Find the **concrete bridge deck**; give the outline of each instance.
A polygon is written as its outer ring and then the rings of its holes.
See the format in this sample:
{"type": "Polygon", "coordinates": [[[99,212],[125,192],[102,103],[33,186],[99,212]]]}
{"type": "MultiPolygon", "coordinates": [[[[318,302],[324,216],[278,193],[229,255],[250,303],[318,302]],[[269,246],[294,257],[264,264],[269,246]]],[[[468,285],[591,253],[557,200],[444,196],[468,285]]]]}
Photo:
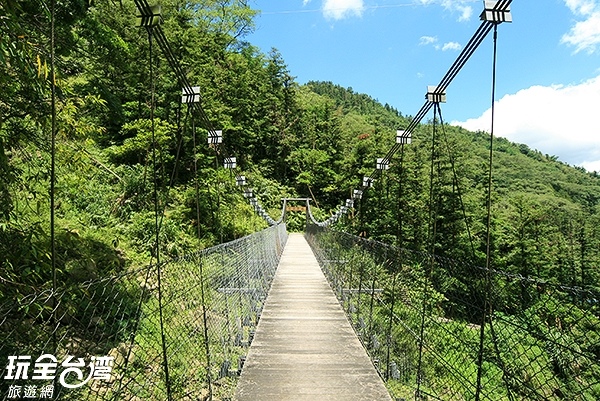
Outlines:
{"type": "Polygon", "coordinates": [[[285,248],[242,372],[235,396],[236,401],[368,401],[391,401],[389,394],[352,328],[334,294],[327,282],[309,245],[301,234],[291,234],[285,248]]]}

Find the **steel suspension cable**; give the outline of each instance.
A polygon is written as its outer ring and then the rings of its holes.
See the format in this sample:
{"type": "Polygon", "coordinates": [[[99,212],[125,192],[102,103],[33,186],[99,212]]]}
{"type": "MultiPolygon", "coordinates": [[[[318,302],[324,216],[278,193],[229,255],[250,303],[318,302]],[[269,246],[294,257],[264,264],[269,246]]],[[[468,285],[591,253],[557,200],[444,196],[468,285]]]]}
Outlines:
{"type": "MultiPolygon", "coordinates": [[[[396,299],[396,283],[399,273],[394,265],[392,268],[391,304],[389,310],[389,318],[386,333],[387,346],[386,351],[386,370],[385,375],[386,381],[390,379],[391,375],[390,371],[391,367],[390,358],[391,352],[394,314],[396,299]]],[[[400,158],[398,186],[398,214],[403,210],[402,206],[404,174],[404,154],[405,148],[403,142],[400,149],[400,158]]],[[[397,236],[396,240],[397,254],[400,261],[400,267],[402,264],[401,254],[402,255],[401,249],[403,245],[403,228],[402,224],[404,216],[397,215],[397,236]]]]}
{"type": "MultiPolygon", "coordinates": [[[[433,94],[440,95],[444,93],[447,88],[456,77],[490,32],[496,27],[499,22],[482,17],[483,21],[439,83],[433,94]]],[[[426,101],[422,107],[412,119],[402,135],[402,137],[411,137],[413,132],[419,125],[423,119],[434,106],[432,102],[426,101]]],[[[499,0],[495,5],[492,10],[485,10],[485,12],[491,11],[494,14],[501,14],[508,11],[512,0],[499,0]]],[[[361,193],[370,186],[370,184],[381,175],[383,170],[376,168],[369,176],[365,176],[366,179],[360,187],[361,193]]],[[[382,160],[382,164],[388,164],[401,147],[404,142],[393,144],[382,160]]],[[[337,220],[337,214],[328,219],[324,222],[318,222],[311,216],[313,223],[320,225],[328,225],[337,220]]],[[[475,255],[471,232],[469,234],[472,253],[475,255]]],[[[461,194],[459,196],[462,205],[464,205],[461,194]]],[[[470,230],[465,216],[465,222],[467,225],[467,230],[470,230]]],[[[463,216],[466,214],[463,206],[463,216]]]]}
{"type": "MultiPolygon", "coordinates": [[[[152,33],[156,41],[173,72],[176,76],[177,80],[182,87],[183,91],[186,96],[195,96],[193,89],[183,69],[173,53],[160,24],[152,28],[152,33]]],[[[203,108],[200,102],[191,102],[190,105],[209,133],[209,137],[217,137],[217,131],[203,108]]],[[[152,12],[147,0],[134,0],[134,2],[143,16],[153,16],[152,12]]],[[[218,167],[218,160],[220,155],[219,148],[225,147],[223,145],[215,144],[215,149],[217,160],[217,169],[218,167]]],[[[238,177],[237,167],[230,168],[234,174],[238,177]]],[[[266,219],[270,224],[275,221],[269,217],[266,219]]],[[[223,238],[223,230],[220,226],[220,237],[223,238]]]]}
{"type": "MultiPolygon", "coordinates": [[[[158,25],[153,28],[152,33],[155,38],[157,43],[176,77],[178,82],[182,87],[185,93],[189,95],[194,95],[192,87],[183,69],[173,53],[164,33],[161,26],[158,25]]],[[[191,103],[192,107],[198,114],[201,119],[212,136],[216,136],[216,131],[206,114],[200,103],[191,103]]],[[[134,0],[134,2],[140,12],[146,16],[152,15],[151,8],[147,0],[134,0]]]]}
{"type": "MultiPolygon", "coordinates": [[[[504,381],[507,391],[507,395],[510,401],[516,401],[511,390],[514,386],[510,384],[509,378],[507,374],[508,370],[504,361],[501,354],[500,350],[498,346],[498,337],[494,328],[493,319],[490,319],[488,324],[489,324],[491,336],[498,363],[502,371],[502,380],[504,381]]],[[[512,379],[520,383],[521,385],[526,386],[525,382],[517,377],[512,377],[512,379]]]]}
{"type": "MultiPolygon", "coordinates": [[[[493,28],[497,25],[497,22],[484,20],[441,80],[436,89],[435,93],[440,94],[444,92],[462,69],[493,28]]],[[[433,106],[432,102],[425,102],[425,103],[410,122],[403,135],[405,137],[410,137],[422,120],[433,106]]],[[[507,10],[512,2],[512,0],[500,0],[494,7],[493,12],[503,12],[507,10]]],[[[400,148],[400,144],[396,143],[389,150],[383,159],[383,163],[388,163],[400,148]]],[[[375,168],[367,178],[371,181],[377,179],[383,171],[375,168]]],[[[369,187],[362,184],[361,191],[369,187]]]]}
{"type": "Polygon", "coordinates": [[[428,307],[428,303],[429,283],[431,279],[435,261],[435,246],[437,210],[434,213],[434,199],[435,195],[434,186],[434,168],[436,157],[436,135],[437,131],[436,122],[436,108],[434,108],[434,112],[432,132],[431,152],[429,201],[428,235],[430,244],[429,257],[429,265],[426,269],[423,279],[423,296],[419,340],[418,372],[417,375],[417,394],[420,394],[422,374],[423,374],[423,354],[425,330],[425,318],[428,307]]]}
{"type": "MultiPolygon", "coordinates": [[[[460,54],[438,85],[435,93],[443,93],[471,57],[490,31],[492,26],[489,22],[484,21],[460,54]]],[[[409,136],[428,113],[433,106],[432,102],[426,102],[422,107],[417,114],[411,121],[405,131],[404,136],[409,136]]],[[[389,161],[398,150],[400,145],[396,143],[388,152],[384,158],[384,161],[389,161]]],[[[375,170],[373,174],[378,175],[381,171],[375,170]]],[[[376,178],[372,174],[371,178],[376,178]]]]}
{"type": "MultiPolygon", "coordinates": [[[[429,253],[433,265],[433,260],[435,256],[435,246],[437,230],[437,219],[438,213],[437,205],[435,208],[433,204],[439,204],[439,200],[437,201],[434,199],[437,195],[434,188],[435,174],[434,172],[436,160],[437,144],[437,107],[434,107],[434,111],[432,131],[431,156],[430,177],[429,209],[429,222],[428,220],[429,228],[428,227],[429,234],[430,246],[431,248],[429,253]]],[[[439,160],[437,160],[438,164],[438,174],[437,178],[439,184],[439,160]]]]}
{"type": "MultiPolygon", "coordinates": [[[[495,24],[494,22],[484,21],[482,23],[440,82],[435,93],[442,93],[451,83],[485,38],[495,24]]],[[[153,31],[157,42],[164,54],[171,68],[182,86],[185,93],[190,94],[194,93],[180,64],[175,58],[161,27],[157,26],[153,31]]],[[[409,124],[404,134],[409,137],[432,107],[431,102],[426,102],[409,124]]],[[[192,103],[192,107],[196,110],[198,115],[208,130],[210,136],[216,136],[216,131],[206,113],[199,103],[192,103]]],[[[150,7],[147,0],[134,0],[135,4],[142,13],[147,15],[151,15],[150,7]]],[[[513,0],[500,0],[495,6],[494,11],[502,11],[507,9],[513,0]]],[[[384,162],[389,162],[393,156],[399,149],[401,145],[395,144],[388,152],[384,158],[384,162]]],[[[368,178],[372,181],[381,174],[381,170],[375,169],[368,178]]],[[[363,186],[363,190],[367,187],[363,186]]]]}
{"type": "Polygon", "coordinates": [[[156,131],[154,114],[155,108],[155,86],[152,32],[154,27],[150,26],[147,28],[149,44],[149,59],[150,69],[151,91],[150,117],[151,121],[153,178],[153,197],[155,221],[155,232],[154,257],[156,261],[159,313],[159,318],[161,339],[163,362],[163,366],[165,377],[165,383],[168,401],[172,400],[168,363],[164,325],[162,290],[162,269],[160,257],[160,235],[158,184],[156,147],[157,149],[156,136],[156,131]]]}
{"type": "MultiPolygon", "coordinates": [[[[150,263],[147,268],[142,288],[143,288],[142,292],[137,303],[134,316],[135,315],[133,327],[129,335],[129,343],[124,361],[123,371],[127,371],[130,362],[132,362],[132,356],[135,341],[141,321],[141,313],[144,300],[144,296],[149,287],[149,282],[152,270],[152,266],[150,263]]],[[[121,395],[121,390],[127,388],[135,379],[132,375],[124,384],[125,375],[119,375],[119,379],[115,396],[121,395]]]]}
{"type": "Polygon", "coordinates": [[[475,262],[476,253],[470,226],[467,216],[465,205],[463,200],[461,187],[458,178],[455,165],[455,158],[453,153],[450,147],[445,129],[445,125],[443,119],[440,105],[436,104],[440,118],[440,123],[442,128],[442,132],[446,146],[450,161],[453,174],[453,179],[456,186],[458,196],[462,211],[463,217],[467,231],[472,253],[473,262],[475,262]]]}
{"type": "MultiPolygon", "coordinates": [[[[390,360],[392,341],[393,325],[394,317],[394,313],[396,298],[396,283],[398,276],[398,272],[393,268],[392,272],[391,299],[391,303],[389,309],[389,318],[386,333],[387,346],[386,351],[386,371],[385,376],[386,380],[389,380],[391,375],[390,372],[391,365],[390,360]]],[[[397,251],[399,256],[401,253],[401,251],[397,251]]]]}
{"type": "Polygon", "coordinates": [[[484,21],[479,27],[470,40],[465,46],[463,50],[438,85],[437,91],[440,93],[444,92],[479,46],[492,29],[493,25],[487,21],[484,21]]]}
{"type": "MultiPolygon", "coordinates": [[[[168,186],[163,191],[163,198],[162,207],[159,216],[158,232],[160,233],[162,231],[162,227],[166,210],[170,197],[170,191],[174,184],[176,174],[178,170],[178,166],[180,158],[182,145],[184,136],[182,131],[180,131],[180,136],[177,147],[173,170],[171,174],[168,186]]],[[[184,121],[183,130],[185,129],[190,112],[188,107],[184,121]]],[[[161,156],[161,165],[163,168],[163,178],[164,176],[164,161],[161,156]]]]}
{"type": "Polygon", "coordinates": [[[398,248],[401,248],[403,245],[403,226],[402,224],[404,215],[400,216],[400,213],[403,209],[402,199],[404,195],[403,191],[404,169],[404,151],[405,149],[404,144],[401,144],[400,162],[398,176],[398,202],[397,209],[398,207],[397,228],[397,232],[396,243],[398,248]]]}
{"type": "Polygon", "coordinates": [[[221,180],[220,176],[218,172],[219,162],[219,154],[218,147],[216,146],[214,147],[215,155],[215,171],[217,172],[216,183],[216,198],[217,196],[216,205],[216,217],[215,222],[218,226],[219,235],[220,243],[223,243],[223,226],[221,220],[221,180]]]}
{"type": "MultiPolygon", "coordinates": [[[[183,142],[184,134],[186,128],[188,123],[188,119],[190,114],[190,107],[186,108],[186,112],[182,128],[181,125],[178,130],[179,135],[179,139],[177,144],[176,155],[173,170],[170,179],[168,188],[172,187],[174,184],[176,174],[177,174],[181,151],[183,142]]],[[[179,117],[178,120],[180,120],[180,116],[179,117]]]]}
{"type": "Polygon", "coordinates": [[[496,81],[497,53],[497,25],[494,32],[493,66],[492,89],[491,122],[490,141],[489,164],[488,186],[487,201],[487,213],[486,236],[486,268],[488,272],[491,267],[491,215],[492,201],[493,179],[493,145],[495,130],[495,103],[496,81]]]}
{"type": "MultiPolygon", "coordinates": [[[[211,363],[210,342],[209,344],[208,322],[207,309],[205,299],[205,292],[204,285],[205,281],[204,272],[204,261],[201,255],[199,262],[200,286],[200,293],[202,308],[203,331],[204,339],[204,348],[206,360],[206,371],[208,386],[208,400],[212,400],[213,393],[212,386],[211,363]]],[[[192,119],[192,134],[194,162],[194,182],[195,190],[197,234],[199,241],[201,237],[200,220],[199,186],[197,162],[197,156],[196,131],[194,122],[192,119]]]]}
{"type": "Polygon", "coordinates": [[[52,301],[53,307],[51,321],[53,328],[53,333],[52,337],[54,352],[56,352],[58,347],[57,334],[57,310],[58,306],[56,296],[57,286],[58,286],[56,262],[56,240],[55,229],[56,167],[56,147],[57,125],[56,96],[56,84],[55,59],[56,53],[55,46],[56,34],[55,29],[56,7],[56,0],[51,0],[50,6],[51,30],[50,35],[51,49],[50,53],[51,83],[51,143],[50,190],[50,230],[52,286],[52,301]]]}
{"type": "Polygon", "coordinates": [[[493,175],[493,148],[495,121],[495,103],[496,81],[497,53],[497,24],[494,24],[493,47],[492,84],[491,104],[491,121],[489,161],[489,170],[487,192],[486,240],[485,296],[484,305],[482,313],[482,319],[480,329],[477,381],[475,400],[480,401],[481,385],[481,381],[483,373],[483,358],[485,334],[485,324],[487,319],[488,309],[491,307],[489,299],[490,286],[491,250],[491,219],[492,197],[493,175]]]}

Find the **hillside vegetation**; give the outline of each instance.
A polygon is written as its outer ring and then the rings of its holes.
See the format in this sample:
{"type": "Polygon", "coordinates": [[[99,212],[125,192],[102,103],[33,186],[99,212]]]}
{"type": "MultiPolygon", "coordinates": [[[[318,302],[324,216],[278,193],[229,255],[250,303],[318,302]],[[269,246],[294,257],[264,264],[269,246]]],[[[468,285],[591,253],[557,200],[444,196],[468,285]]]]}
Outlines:
{"type": "MultiPolygon", "coordinates": [[[[169,0],[162,2],[163,29],[190,82],[201,87],[202,104],[212,125],[224,131],[224,155],[205,143],[206,127],[180,103],[181,90],[168,64],[154,48],[156,108],[154,115],[158,148],[159,200],[164,212],[160,237],[162,253],[173,256],[243,236],[266,226],[246,202],[229,171],[221,168],[224,156],[235,156],[262,204],[277,218],[282,196],[305,196],[313,198],[317,216],[323,219],[352,192],[394,142],[395,131],[406,126],[411,117],[372,98],[328,82],[297,83],[277,50],[264,54],[244,39],[252,30],[255,13],[242,0],[188,2],[169,0]],[[200,222],[196,219],[193,165],[192,120],[200,137],[196,148],[200,189],[200,222]]],[[[56,27],[57,139],[56,223],[58,283],[76,283],[146,263],[151,257],[154,220],[150,108],[152,86],[147,32],[132,23],[137,12],[132,2],[66,0],[58,3],[56,27]]],[[[48,13],[37,1],[6,1],[0,8],[0,229],[0,301],[48,287],[51,281],[49,252],[50,92],[50,25],[48,13]]],[[[600,258],[600,177],[519,144],[500,139],[495,140],[492,245],[493,267],[575,286],[598,286],[598,262],[600,258]]],[[[436,225],[435,252],[483,264],[485,247],[485,214],[489,136],[435,123],[436,140],[433,144],[433,121],[419,127],[411,144],[393,158],[392,166],[343,223],[344,230],[418,250],[431,249],[428,223],[431,186],[436,225]]],[[[300,230],[305,216],[290,214],[289,227],[300,230]]]]}

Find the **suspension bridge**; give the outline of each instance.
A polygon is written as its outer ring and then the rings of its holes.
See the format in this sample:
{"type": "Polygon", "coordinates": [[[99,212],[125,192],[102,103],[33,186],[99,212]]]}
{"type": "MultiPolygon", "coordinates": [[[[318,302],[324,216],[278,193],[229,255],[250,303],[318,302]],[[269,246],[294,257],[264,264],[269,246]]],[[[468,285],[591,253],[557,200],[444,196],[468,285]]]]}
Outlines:
{"type": "MultiPolygon", "coordinates": [[[[87,400],[462,400],[600,400],[600,295],[591,290],[551,283],[492,269],[489,262],[490,194],[488,198],[488,253],[485,267],[444,257],[433,252],[418,252],[348,234],[330,227],[348,211],[386,170],[393,156],[411,142],[412,133],[431,109],[440,117],[446,89],[487,35],[494,30],[494,47],[499,23],[510,21],[510,0],[486,2],[481,25],[437,87],[429,87],[425,103],[406,129],[398,132],[396,142],[340,209],[324,222],[315,220],[309,199],[284,199],[280,218],[271,218],[250,190],[233,157],[224,157],[224,167],[232,170],[248,201],[271,227],[252,235],[173,259],[160,260],[160,207],[155,203],[156,220],[154,261],[145,267],[66,288],[57,286],[0,306],[1,355],[7,362],[0,388],[0,399],[39,398],[87,400]],[[288,234],[285,225],[287,204],[292,201],[307,202],[305,234],[288,234]],[[444,290],[444,284],[466,277],[471,281],[465,291],[444,290]]],[[[202,107],[198,91],[188,82],[159,25],[160,14],[144,0],[135,0],[151,44],[156,41],[183,88],[182,101],[195,110],[209,131],[208,142],[218,148],[222,141],[222,132],[213,128],[202,107]]],[[[492,153],[490,148],[490,192],[492,153]]]]}
{"type": "Polygon", "coordinates": [[[291,234],[285,248],[259,323],[238,387],[236,400],[390,400],[388,393],[327,282],[308,244],[301,234],[291,234]]]}

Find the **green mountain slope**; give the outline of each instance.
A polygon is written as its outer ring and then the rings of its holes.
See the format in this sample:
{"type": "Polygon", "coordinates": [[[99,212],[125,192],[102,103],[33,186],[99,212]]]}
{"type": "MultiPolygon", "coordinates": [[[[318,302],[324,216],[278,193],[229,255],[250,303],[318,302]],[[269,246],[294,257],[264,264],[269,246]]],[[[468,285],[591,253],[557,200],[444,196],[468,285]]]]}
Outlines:
{"type": "MultiPolygon", "coordinates": [[[[136,12],[133,2],[123,1],[118,7],[102,2],[90,4],[73,0],[59,4],[57,24],[57,222],[60,280],[83,280],[149,261],[153,242],[153,172],[157,173],[162,224],[160,242],[167,257],[242,236],[265,226],[243,197],[230,172],[222,169],[223,157],[234,156],[262,204],[278,218],[281,196],[313,197],[317,217],[326,218],[336,206],[344,202],[394,142],[395,131],[406,126],[411,118],[367,96],[325,81],[298,85],[277,50],[264,54],[243,39],[253,27],[254,11],[237,3],[168,1],[163,4],[163,29],[176,59],[181,61],[190,82],[200,86],[206,121],[224,133],[224,145],[217,150],[206,143],[207,125],[180,103],[181,88],[163,54],[155,48],[153,78],[148,63],[150,50],[146,32],[131,26],[136,12]],[[153,165],[150,103],[152,87],[156,93],[155,134],[157,141],[157,165],[153,165]],[[200,221],[195,216],[194,161],[198,167],[200,221]],[[196,128],[197,142],[195,150],[192,129],[196,128]]],[[[50,130],[49,21],[39,16],[34,2],[13,3],[2,11],[0,77],[0,165],[0,247],[3,294],[24,293],[49,284],[49,134],[50,130]]],[[[414,249],[432,249],[430,210],[434,210],[436,233],[433,242],[437,253],[482,263],[484,250],[488,135],[436,124],[436,143],[431,122],[416,129],[412,144],[394,157],[393,164],[342,225],[344,229],[414,249]]],[[[597,285],[600,236],[599,229],[599,176],[568,166],[525,146],[497,139],[494,144],[493,239],[494,266],[523,274],[533,274],[574,285],[597,285]]],[[[301,228],[304,216],[292,213],[289,222],[291,228],[301,228]]]]}
{"type": "MultiPolygon", "coordinates": [[[[513,143],[498,137],[494,142],[492,205],[493,263],[495,267],[526,275],[533,275],[575,285],[598,285],[598,234],[600,190],[600,179],[597,173],[589,173],[581,168],[570,166],[521,144],[513,143]]],[[[348,223],[349,228],[368,236],[398,243],[412,249],[431,249],[429,191],[433,184],[433,206],[436,232],[435,241],[436,253],[474,261],[479,264],[484,263],[486,209],[489,157],[489,134],[473,133],[460,128],[430,122],[418,128],[411,144],[395,156],[391,167],[362,201],[357,217],[348,223]],[[432,179],[431,171],[432,159],[434,167],[432,179]],[[436,140],[433,144],[434,129],[436,140]]],[[[360,174],[373,172],[375,158],[384,155],[394,142],[395,129],[405,127],[408,120],[395,110],[377,103],[372,98],[332,84],[311,82],[306,87],[332,100],[338,109],[340,124],[344,127],[346,160],[350,162],[354,177],[349,179],[358,185],[360,174]]]]}

